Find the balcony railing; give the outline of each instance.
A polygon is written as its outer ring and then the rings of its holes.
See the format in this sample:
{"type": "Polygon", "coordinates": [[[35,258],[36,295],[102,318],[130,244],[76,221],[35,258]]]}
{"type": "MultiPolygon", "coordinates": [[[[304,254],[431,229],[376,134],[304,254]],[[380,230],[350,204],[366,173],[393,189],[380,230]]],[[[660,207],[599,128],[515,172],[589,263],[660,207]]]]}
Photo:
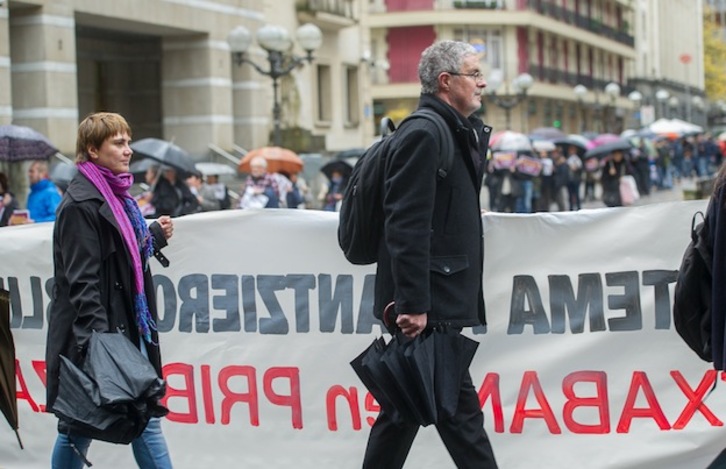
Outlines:
{"type": "Polygon", "coordinates": [[[296,0],[296,8],[298,12],[315,13],[325,13],[341,17],[352,20],[355,20],[354,9],[352,0],[296,0]]]}
{"type": "Polygon", "coordinates": [[[634,37],[625,30],[628,23],[624,22],[624,26],[621,30],[605,25],[599,20],[581,15],[557,4],[553,1],[543,0],[527,0],[527,8],[535,11],[541,14],[589,31],[608,38],[631,47],[634,47],[634,37]]]}
{"type": "Polygon", "coordinates": [[[495,0],[480,0],[476,1],[458,0],[454,0],[452,3],[454,8],[459,9],[502,9],[503,7],[502,2],[495,0]]]}
{"type": "MultiPolygon", "coordinates": [[[[598,92],[604,93],[605,86],[612,81],[575,73],[556,68],[542,66],[534,64],[530,64],[527,71],[534,77],[536,81],[550,83],[556,85],[566,85],[572,87],[579,84],[583,85],[592,91],[598,90],[598,92]]],[[[617,83],[621,86],[621,96],[627,96],[630,92],[635,90],[634,86],[621,83],[617,83]]]]}

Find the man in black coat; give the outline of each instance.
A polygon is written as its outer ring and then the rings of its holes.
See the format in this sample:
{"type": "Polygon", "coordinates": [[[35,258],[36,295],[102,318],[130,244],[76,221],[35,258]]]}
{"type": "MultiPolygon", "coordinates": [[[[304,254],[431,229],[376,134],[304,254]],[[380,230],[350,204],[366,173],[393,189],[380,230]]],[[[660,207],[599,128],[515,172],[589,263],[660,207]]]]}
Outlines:
{"type": "MultiPolygon", "coordinates": [[[[415,337],[428,328],[443,324],[457,329],[485,323],[482,277],[483,271],[483,251],[480,194],[486,151],[491,130],[472,114],[481,107],[482,92],[486,85],[480,70],[480,61],[475,49],[469,44],[453,41],[442,41],[431,46],[423,52],[419,65],[419,77],[423,88],[419,107],[432,109],[443,117],[455,140],[455,153],[452,165],[446,177],[442,178],[437,174],[439,158],[435,153],[441,137],[435,124],[426,118],[407,121],[397,132],[387,159],[384,187],[385,226],[377,264],[374,312],[380,320],[387,305],[392,304],[390,322],[408,337],[415,337]]],[[[483,427],[483,418],[477,394],[468,371],[462,381],[456,413],[451,419],[439,420],[435,426],[457,467],[497,468],[491,445],[483,427]]],[[[372,427],[363,464],[364,468],[402,468],[419,427],[416,423],[397,423],[383,410],[372,427]]]]}

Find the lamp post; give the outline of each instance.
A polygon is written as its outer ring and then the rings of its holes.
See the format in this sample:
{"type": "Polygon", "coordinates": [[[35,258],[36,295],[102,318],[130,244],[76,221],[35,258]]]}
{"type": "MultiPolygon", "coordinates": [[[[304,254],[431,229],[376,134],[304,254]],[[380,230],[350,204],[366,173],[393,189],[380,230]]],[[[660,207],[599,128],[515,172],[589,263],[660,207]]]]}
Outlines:
{"type": "Polygon", "coordinates": [[[702,116],[705,106],[704,100],[700,96],[696,95],[692,97],[691,102],[696,111],[698,117],[696,120],[695,116],[692,116],[693,121],[688,121],[692,123],[699,122],[698,126],[703,124],[702,120],[702,116]]]}
{"type": "Polygon", "coordinates": [[[584,98],[588,91],[587,87],[581,84],[577,84],[573,89],[573,91],[577,99],[581,114],[580,133],[584,133],[587,129],[586,114],[584,103],[584,98]]]}
{"type": "Polygon", "coordinates": [[[489,100],[499,107],[505,110],[506,120],[506,129],[511,129],[511,110],[526,98],[528,89],[532,86],[534,80],[531,75],[527,73],[523,73],[517,76],[512,82],[512,88],[514,94],[497,95],[497,90],[503,82],[501,75],[501,71],[492,71],[487,82],[487,89],[489,89],[489,100]]]}
{"type": "Polygon", "coordinates": [[[640,92],[636,90],[628,94],[628,98],[633,104],[635,110],[634,115],[634,120],[639,128],[642,124],[642,121],[640,113],[641,109],[640,107],[643,97],[643,96],[640,92]]]}
{"type": "Polygon", "coordinates": [[[281,26],[271,25],[265,25],[256,32],[256,41],[267,53],[269,67],[267,71],[245,56],[252,42],[252,36],[248,29],[242,26],[238,26],[230,32],[227,39],[235,64],[240,66],[244,63],[250,64],[258,73],[271,77],[273,84],[273,117],[274,125],[273,142],[275,146],[281,146],[281,110],[279,100],[279,79],[289,74],[297,67],[306,62],[311,63],[313,59],[313,52],[322,45],[322,31],[316,26],[309,23],[299,27],[296,32],[297,42],[307,54],[303,57],[297,56],[291,52],[293,42],[287,30],[281,26]]]}
{"type": "Polygon", "coordinates": [[[656,98],[659,103],[660,118],[666,118],[665,108],[665,104],[670,96],[669,92],[663,89],[659,89],[656,93],[656,98]]]}
{"type": "Polygon", "coordinates": [[[675,118],[677,115],[677,109],[680,103],[678,97],[676,96],[671,96],[668,101],[668,103],[670,110],[670,118],[675,118]]]}
{"type": "Polygon", "coordinates": [[[607,130],[612,133],[614,133],[615,112],[616,104],[615,104],[617,97],[619,97],[621,89],[619,85],[614,82],[610,82],[605,86],[604,90],[605,94],[609,97],[609,103],[607,117],[607,130]]]}

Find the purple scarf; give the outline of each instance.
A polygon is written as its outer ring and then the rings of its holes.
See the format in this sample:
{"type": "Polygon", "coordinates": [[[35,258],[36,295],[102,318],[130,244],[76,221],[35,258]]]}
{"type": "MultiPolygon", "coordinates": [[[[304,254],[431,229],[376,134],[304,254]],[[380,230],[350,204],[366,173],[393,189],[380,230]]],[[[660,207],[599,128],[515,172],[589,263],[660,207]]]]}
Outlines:
{"type": "Polygon", "coordinates": [[[133,176],[129,173],[114,174],[107,168],[99,166],[92,162],[86,161],[77,165],[79,170],[98,190],[110,207],[120,229],[123,240],[131,257],[131,264],[133,269],[135,288],[134,305],[136,321],[139,332],[146,342],[151,343],[151,329],[157,329],[149,310],[144,288],[144,272],[149,257],[152,251],[151,235],[135,200],[128,191],[133,182],[133,176]]]}

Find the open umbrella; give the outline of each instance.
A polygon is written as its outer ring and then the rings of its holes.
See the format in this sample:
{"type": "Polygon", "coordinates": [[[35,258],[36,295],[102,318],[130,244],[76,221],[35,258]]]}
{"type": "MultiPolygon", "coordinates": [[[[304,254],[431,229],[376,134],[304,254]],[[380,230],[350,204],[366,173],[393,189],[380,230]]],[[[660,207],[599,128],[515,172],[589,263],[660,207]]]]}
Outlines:
{"type": "Polygon", "coordinates": [[[303,167],[303,161],[296,153],[288,149],[272,146],[274,147],[262,147],[249,151],[241,160],[239,166],[239,170],[246,173],[250,173],[250,164],[253,158],[260,156],[264,158],[267,162],[267,171],[271,173],[278,172],[283,172],[289,174],[295,174],[301,171],[303,167]]]}
{"type": "Polygon", "coordinates": [[[13,337],[11,333],[10,324],[9,291],[0,288],[0,409],[11,427],[15,432],[19,444],[22,450],[23,446],[18,431],[18,416],[16,396],[16,385],[15,350],[13,337]]]}
{"type": "Polygon", "coordinates": [[[353,148],[345,150],[339,152],[335,155],[335,159],[340,160],[348,160],[352,158],[356,159],[363,155],[366,149],[361,147],[356,147],[358,148],[353,148]]]}
{"type": "Polygon", "coordinates": [[[159,163],[173,168],[183,173],[189,173],[195,170],[194,163],[190,155],[184,150],[171,142],[156,138],[144,138],[130,144],[131,149],[139,156],[154,160],[159,163]]]}
{"type": "Polygon", "coordinates": [[[554,144],[566,150],[567,146],[575,146],[578,150],[578,154],[582,155],[589,149],[595,147],[589,139],[577,134],[571,134],[564,137],[557,138],[552,140],[554,144]]]}
{"type": "Polygon", "coordinates": [[[324,173],[328,179],[332,179],[333,172],[339,172],[344,178],[348,178],[351,174],[354,167],[346,161],[342,160],[332,160],[321,167],[320,171],[324,173]]]}
{"type": "Polygon", "coordinates": [[[136,160],[131,163],[129,167],[129,172],[133,175],[135,182],[140,183],[145,182],[145,177],[147,170],[155,166],[162,166],[156,160],[147,158],[141,158],[143,159],[136,160]]]}
{"type": "Polygon", "coordinates": [[[493,133],[489,143],[492,151],[505,151],[509,152],[528,151],[532,151],[532,145],[528,136],[521,133],[508,130],[493,133]]]}
{"type": "Polygon", "coordinates": [[[557,128],[553,127],[542,127],[534,129],[529,133],[529,137],[533,140],[553,140],[553,139],[566,137],[566,134],[561,130],[557,128]]]}
{"type": "Polygon", "coordinates": [[[165,393],[165,382],[159,378],[150,362],[122,333],[102,333],[94,332],[89,342],[85,361],[81,370],[65,357],[61,355],[60,381],[58,395],[51,410],[67,422],[73,433],[108,442],[128,444],[142,433],[151,417],[163,417],[169,411],[158,403],[165,393]]]}
{"type": "Polygon", "coordinates": [[[0,125],[0,161],[6,161],[11,162],[29,160],[47,160],[59,150],[50,142],[48,138],[39,132],[29,127],[14,125],[0,125]]]}
{"type": "Polygon", "coordinates": [[[628,140],[618,137],[617,139],[611,140],[587,151],[584,156],[586,158],[603,158],[616,151],[628,151],[633,148],[631,144],[628,140]]]}
{"type": "Polygon", "coordinates": [[[78,173],[77,167],[73,164],[63,162],[55,165],[51,169],[49,175],[50,178],[56,186],[64,192],[66,191],[68,186],[73,178],[78,173]]]}
{"type": "Polygon", "coordinates": [[[227,174],[230,175],[237,174],[234,168],[226,164],[213,162],[195,162],[195,167],[203,176],[214,175],[218,176],[227,174]]]}

